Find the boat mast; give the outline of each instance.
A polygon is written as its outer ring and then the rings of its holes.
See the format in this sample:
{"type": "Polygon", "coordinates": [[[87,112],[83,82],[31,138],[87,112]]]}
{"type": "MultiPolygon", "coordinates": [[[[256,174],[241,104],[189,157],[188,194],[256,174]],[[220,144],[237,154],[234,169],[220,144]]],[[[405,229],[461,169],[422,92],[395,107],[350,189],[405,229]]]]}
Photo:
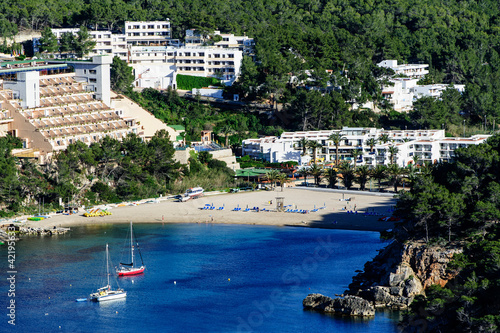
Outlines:
{"type": "Polygon", "coordinates": [[[109,272],[109,255],[108,244],[106,244],[106,262],[107,278],[107,285],[109,289],[110,284],[109,275],[110,275],[109,272]]]}
{"type": "Polygon", "coordinates": [[[132,267],[134,267],[134,259],[133,242],[133,236],[132,221],[130,221],[130,239],[131,245],[130,243],[131,249],[131,259],[132,267]]]}

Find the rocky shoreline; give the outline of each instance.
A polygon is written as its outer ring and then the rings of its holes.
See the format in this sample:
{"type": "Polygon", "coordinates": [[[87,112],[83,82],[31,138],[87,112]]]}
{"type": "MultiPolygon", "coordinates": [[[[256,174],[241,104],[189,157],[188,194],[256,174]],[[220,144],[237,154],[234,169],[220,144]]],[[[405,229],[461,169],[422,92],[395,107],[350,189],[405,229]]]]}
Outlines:
{"type": "Polygon", "coordinates": [[[353,281],[349,286],[349,290],[345,291],[343,298],[332,299],[329,297],[318,294],[310,294],[303,301],[304,308],[327,313],[340,313],[345,315],[366,316],[373,316],[376,308],[383,308],[395,310],[406,310],[417,295],[425,295],[425,289],[432,285],[438,284],[443,286],[450,280],[456,276],[447,270],[447,265],[455,253],[460,253],[464,250],[459,246],[445,248],[438,246],[431,246],[422,242],[409,242],[402,243],[395,240],[381,251],[373,260],[366,263],[363,271],[353,277],[353,281]],[[338,311],[341,304],[347,304],[353,309],[338,311]],[[373,315],[371,308],[367,305],[373,306],[373,315]]]}
{"type": "MultiPolygon", "coordinates": [[[[70,231],[70,228],[57,227],[55,226],[51,228],[36,228],[20,226],[12,224],[4,225],[0,226],[0,241],[5,243],[8,241],[9,237],[6,231],[9,227],[14,229],[14,230],[18,236],[27,236],[31,235],[46,236],[50,236],[64,234],[70,231]]],[[[20,238],[16,237],[16,241],[20,238]]]]}

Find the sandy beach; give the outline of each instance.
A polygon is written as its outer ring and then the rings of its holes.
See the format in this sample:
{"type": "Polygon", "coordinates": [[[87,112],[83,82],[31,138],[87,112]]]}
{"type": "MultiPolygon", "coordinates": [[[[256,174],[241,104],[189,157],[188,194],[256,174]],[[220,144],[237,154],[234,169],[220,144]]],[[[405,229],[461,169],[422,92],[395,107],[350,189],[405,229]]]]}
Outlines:
{"type": "Polygon", "coordinates": [[[391,216],[391,209],[397,201],[388,193],[362,193],[358,191],[345,191],[317,188],[293,188],[278,189],[271,191],[254,191],[225,194],[207,193],[204,197],[186,202],[177,202],[172,199],[164,198],[157,203],[147,203],[118,207],[111,207],[110,211],[112,215],[100,217],[84,217],[82,213],[71,215],[55,215],[48,219],[40,221],[30,221],[23,223],[23,226],[38,228],[66,227],[92,224],[125,223],[132,221],[136,223],[215,223],[313,227],[339,229],[374,231],[380,231],[389,229],[393,227],[393,222],[377,220],[382,216],[391,216]],[[278,197],[282,197],[287,208],[310,211],[306,214],[267,211],[276,209],[276,201],[278,197]],[[243,211],[247,208],[259,207],[259,211],[243,211]],[[212,205],[216,208],[212,210],[201,209],[207,205],[212,205]],[[232,210],[237,207],[241,208],[240,212],[232,210]],[[358,214],[346,212],[356,210],[358,214]],[[317,211],[311,213],[316,207],[317,211]],[[369,211],[370,215],[364,214],[369,211]]]}

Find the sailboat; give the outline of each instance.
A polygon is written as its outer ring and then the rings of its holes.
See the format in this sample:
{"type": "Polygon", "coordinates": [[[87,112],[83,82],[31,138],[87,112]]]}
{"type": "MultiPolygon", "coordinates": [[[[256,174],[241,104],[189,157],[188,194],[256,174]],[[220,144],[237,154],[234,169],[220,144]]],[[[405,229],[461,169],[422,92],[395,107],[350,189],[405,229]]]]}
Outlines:
{"type": "Polygon", "coordinates": [[[139,245],[137,241],[137,249],[139,253],[141,260],[141,266],[134,266],[134,243],[133,245],[134,240],[132,222],[131,220],[130,225],[130,263],[120,263],[120,265],[117,270],[118,275],[121,276],[126,276],[135,275],[143,273],[145,268],[144,264],[142,260],[142,256],[139,249],[139,245]]]}
{"type": "Polygon", "coordinates": [[[97,292],[90,294],[90,300],[94,301],[99,302],[118,299],[125,298],[127,294],[124,290],[119,288],[115,290],[113,290],[110,284],[109,258],[109,251],[108,244],[106,244],[106,263],[107,281],[107,285],[98,289],[97,288],[97,292]]]}

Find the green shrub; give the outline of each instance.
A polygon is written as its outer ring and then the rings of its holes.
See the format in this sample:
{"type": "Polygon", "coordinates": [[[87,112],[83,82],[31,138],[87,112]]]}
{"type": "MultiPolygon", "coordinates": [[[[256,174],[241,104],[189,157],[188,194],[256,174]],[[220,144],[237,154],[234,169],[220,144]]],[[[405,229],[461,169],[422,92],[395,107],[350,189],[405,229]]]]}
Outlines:
{"type": "Polygon", "coordinates": [[[185,90],[191,90],[194,88],[200,88],[207,87],[211,85],[220,85],[220,80],[214,78],[208,77],[203,77],[184,75],[180,74],[176,76],[176,81],[178,89],[185,90]]]}

